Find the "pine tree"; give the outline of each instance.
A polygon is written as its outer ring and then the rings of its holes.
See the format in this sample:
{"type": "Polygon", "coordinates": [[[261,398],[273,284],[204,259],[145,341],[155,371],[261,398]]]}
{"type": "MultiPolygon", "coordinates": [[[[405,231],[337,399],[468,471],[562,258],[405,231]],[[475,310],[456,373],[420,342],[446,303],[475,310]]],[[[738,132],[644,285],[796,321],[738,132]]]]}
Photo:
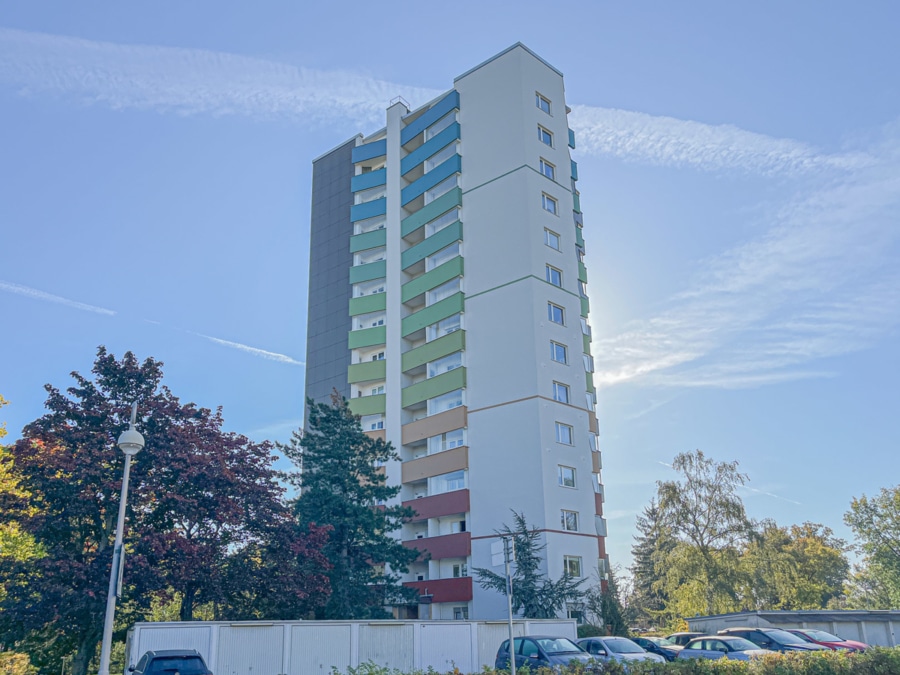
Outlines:
{"type": "Polygon", "coordinates": [[[299,470],[289,476],[300,493],[294,503],[294,512],[300,526],[315,525],[331,527],[330,536],[323,550],[333,567],[329,572],[332,592],[327,604],[316,612],[319,619],[362,619],[387,617],[386,606],[414,602],[415,592],[400,585],[400,577],[420,553],[406,547],[393,535],[414,512],[407,507],[386,505],[399,494],[400,486],[388,486],[381,464],[398,458],[391,444],[368,436],[363,432],[358,417],[352,413],[346,401],[335,390],[330,406],[308,399],[308,427],[306,432],[294,432],[290,444],[279,446],[299,470]]]}
{"type": "Polygon", "coordinates": [[[655,616],[665,608],[667,597],[661,583],[662,575],[658,569],[674,546],[674,542],[667,533],[662,521],[662,514],[656,500],[652,499],[650,503],[637,518],[636,525],[639,534],[634,537],[635,542],[632,548],[633,563],[630,569],[633,577],[633,606],[639,617],[652,622],[655,616]]]}

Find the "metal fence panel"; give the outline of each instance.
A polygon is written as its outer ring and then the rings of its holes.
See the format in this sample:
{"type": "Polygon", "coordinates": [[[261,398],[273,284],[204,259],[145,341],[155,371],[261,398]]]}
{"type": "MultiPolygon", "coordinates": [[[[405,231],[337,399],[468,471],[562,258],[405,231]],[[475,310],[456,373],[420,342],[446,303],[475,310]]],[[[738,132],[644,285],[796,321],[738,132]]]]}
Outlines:
{"type": "Polygon", "coordinates": [[[285,675],[329,675],[335,669],[340,673],[346,673],[351,664],[351,634],[352,628],[350,624],[330,624],[310,623],[310,624],[292,624],[290,634],[290,663],[285,675]]]}
{"type": "Polygon", "coordinates": [[[412,624],[393,623],[379,624],[368,623],[359,626],[359,665],[370,661],[380,666],[398,669],[406,674],[414,670],[414,657],[413,648],[414,628],[412,624]]]}
{"type": "Polygon", "coordinates": [[[219,626],[217,658],[218,669],[214,671],[215,675],[280,675],[284,673],[283,664],[284,631],[281,625],[248,625],[235,624],[219,626]]]}
{"type": "Polygon", "coordinates": [[[432,668],[442,673],[451,671],[456,667],[463,673],[471,673],[481,670],[479,666],[473,662],[472,647],[472,632],[474,628],[471,624],[458,622],[454,623],[429,623],[421,624],[420,637],[420,649],[421,657],[419,663],[419,668],[425,670],[432,668]]]}

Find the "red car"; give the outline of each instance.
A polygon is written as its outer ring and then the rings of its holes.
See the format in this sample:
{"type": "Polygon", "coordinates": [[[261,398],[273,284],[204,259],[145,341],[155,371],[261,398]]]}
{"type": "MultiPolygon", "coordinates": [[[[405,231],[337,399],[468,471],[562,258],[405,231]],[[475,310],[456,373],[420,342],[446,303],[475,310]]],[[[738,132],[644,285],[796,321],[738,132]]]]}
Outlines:
{"type": "Polygon", "coordinates": [[[821,630],[809,629],[788,629],[789,632],[794,634],[809,642],[825,646],[835,650],[848,650],[854,652],[864,652],[870,645],[857,641],[847,640],[835,635],[821,630]]]}

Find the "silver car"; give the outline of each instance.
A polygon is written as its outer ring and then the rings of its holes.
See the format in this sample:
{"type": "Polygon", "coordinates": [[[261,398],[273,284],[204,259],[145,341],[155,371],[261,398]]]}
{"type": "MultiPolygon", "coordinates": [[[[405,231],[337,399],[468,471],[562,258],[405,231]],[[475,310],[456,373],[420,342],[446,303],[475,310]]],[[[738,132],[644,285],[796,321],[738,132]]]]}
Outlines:
{"type": "Polygon", "coordinates": [[[648,661],[664,663],[666,659],[659,655],[650,653],[631,640],[623,637],[609,636],[605,637],[594,637],[578,640],[578,645],[586,651],[594,658],[600,661],[616,661],[622,663],[627,663],[637,661],[648,661]]]}
{"type": "Polygon", "coordinates": [[[706,636],[692,639],[678,654],[678,659],[695,659],[699,658],[715,660],[725,658],[735,660],[748,661],[774,652],[761,648],[748,640],[739,637],[719,636],[706,636]]]}

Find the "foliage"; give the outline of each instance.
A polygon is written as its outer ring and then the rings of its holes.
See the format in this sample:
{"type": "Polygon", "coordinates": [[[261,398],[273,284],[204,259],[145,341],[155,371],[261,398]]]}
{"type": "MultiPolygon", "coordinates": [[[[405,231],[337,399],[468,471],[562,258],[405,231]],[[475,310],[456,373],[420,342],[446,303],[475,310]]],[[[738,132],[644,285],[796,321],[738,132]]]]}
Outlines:
{"type": "MultiPolygon", "coordinates": [[[[514,528],[505,523],[497,535],[512,537],[515,553],[515,570],[512,576],[512,612],[526,618],[557,618],[569,601],[578,601],[581,595],[580,587],[585,579],[575,579],[565,574],[555,582],[540,570],[544,561],[542,554],[547,545],[540,543],[540,533],[533,527],[528,527],[524,514],[513,511],[514,528]]],[[[474,568],[478,583],[483,587],[507,595],[506,576],[485,568],[474,568]]]]}
{"type": "Polygon", "coordinates": [[[671,599],[667,611],[671,616],[673,608],[681,617],[703,612],[709,614],[731,611],[737,604],[735,593],[739,573],[737,548],[747,540],[752,527],[736,489],[747,482],[747,475],[738,471],[738,462],[716,462],[697,450],[692,453],[681,453],[674,458],[673,467],[680,475],[679,480],[658,482],[659,507],[662,521],[677,543],[661,564],[666,567],[666,584],[671,599]]]}
{"type": "Polygon", "coordinates": [[[31,663],[27,655],[21,653],[10,651],[0,652],[0,674],[5,675],[36,675],[38,671],[31,663]]]}
{"type": "MultiPolygon", "coordinates": [[[[598,627],[601,635],[609,635],[628,636],[630,632],[628,627],[633,617],[634,612],[625,609],[621,598],[620,587],[621,582],[618,568],[612,568],[605,581],[596,584],[585,592],[583,599],[585,608],[584,615],[587,622],[598,627]]],[[[598,571],[598,580],[602,577],[598,571]]]]}
{"type": "Polygon", "coordinates": [[[652,625],[665,608],[669,599],[664,582],[665,560],[675,547],[675,541],[669,533],[662,519],[662,513],[656,499],[652,499],[650,503],[636,519],[637,534],[632,548],[633,564],[631,568],[633,583],[629,605],[633,612],[636,620],[652,625]]]}
{"type": "MultiPolygon", "coordinates": [[[[147,445],[134,459],[128,508],[124,594],[116,619],[136,620],[144,615],[156,595],[178,593],[180,619],[191,619],[196,603],[213,602],[227,610],[237,588],[260,592],[252,583],[261,566],[258,557],[246,553],[257,547],[284,547],[291,515],[281,501],[283,491],[271,466],[274,459],[268,444],[253,443],[241,435],[224,432],[221,412],[181,403],[162,383],[162,364],[149,357],[142,364],[128,351],[120,361],[101,346],[92,370],[93,380],[72,372],[75,384],[64,393],[47,384],[47,414],[25,427],[22,439],[11,447],[14,473],[26,495],[22,508],[0,513],[0,520],[15,518],[43,549],[45,556],[3,565],[0,569],[7,595],[0,604],[0,641],[25,643],[38,664],[57,671],[62,658],[73,654],[72,675],[83,675],[96,652],[103,621],[124,458],[115,445],[118,434],[126,428],[132,401],[137,401],[143,419],[138,423],[147,445]]],[[[296,618],[323,601],[328,589],[323,576],[300,577],[274,591],[294,605],[296,618]]],[[[319,565],[326,562],[315,549],[318,533],[309,533],[311,546],[297,545],[319,565]]],[[[279,584],[291,575],[284,573],[266,581],[279,584]]]]}
{"type": "Polygon", "coordinates": [[[889,601],[891,607],[900,606],[900,484],[891,488],[882,488],[877,496],[869,498],[864,495],[858,499],[854,498],[849,511],[844,516],[844,521],[853,530],[859,548],[865,557],[866,567],[866,576],[878,591],[879,602],[889,601]]]}
{"type": "Polygon", "coordinates": [[[331,527],[328,541],[323,550],[332,567],[328,572],[333,591],[327,603],[316,611],[319,619],[353,619],[384,618],[386,605],[415,602],[415,592],[400,585],[400,577],[420,553],[403,545],[390,533],[399,529],[404,521],[415,514],[410,508],[385,505],[399,494],[400,486],[388,486],[381,465],[398,457],[390,443],[368,437],[345,400],[335,390],[330,406],[308,400],[308,432],[294,432],[290,444],[279,446],[300,471],[291,474],[290,479],[299,489],[299,496],[294,503],[294,514],[302,527],[326,524],[331,527]]]}

